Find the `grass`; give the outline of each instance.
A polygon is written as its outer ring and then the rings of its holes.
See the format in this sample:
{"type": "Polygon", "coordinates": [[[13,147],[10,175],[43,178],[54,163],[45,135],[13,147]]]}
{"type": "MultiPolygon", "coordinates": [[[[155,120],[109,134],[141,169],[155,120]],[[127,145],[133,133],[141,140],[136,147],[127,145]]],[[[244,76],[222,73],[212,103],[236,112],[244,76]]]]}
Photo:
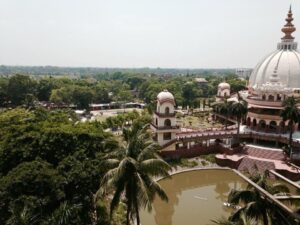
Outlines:
{"type": "Polygon", "coordinates": [[[185,117],[177,118],[177,119],[182,126],[185,127],[196,128],[194,129],[201,128],[210,128],[214,127],[215,128],[222,127],[223,125],[214,121],[210,122],[208,122],[208,116],[199,117],[193,116],[183,116],[185,117]]]}

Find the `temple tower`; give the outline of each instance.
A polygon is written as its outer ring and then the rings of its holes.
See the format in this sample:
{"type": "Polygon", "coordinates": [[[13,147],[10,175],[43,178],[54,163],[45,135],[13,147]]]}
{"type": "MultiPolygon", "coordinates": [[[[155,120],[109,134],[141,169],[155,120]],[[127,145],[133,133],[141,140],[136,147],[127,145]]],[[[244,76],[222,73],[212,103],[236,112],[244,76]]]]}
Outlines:
{"type": "MultiPolygon", "coordinates": [[[[164,146],[169,143],[171,143],[172,140],[176,139],[176,134],[179,130],[179,128],[176,123],[175,108],[175,101],[174,97],[169,91],[165,90],[164,90],[157,95],[157,103],[156,110],[154,113],[153,117],[153,121],[151,125],[151,128],[155,134],[155,138],[157,142],[158,142],[160,146],[164,146]]],[[[171,149],[174,150],[176,149],[171,149]]]]}

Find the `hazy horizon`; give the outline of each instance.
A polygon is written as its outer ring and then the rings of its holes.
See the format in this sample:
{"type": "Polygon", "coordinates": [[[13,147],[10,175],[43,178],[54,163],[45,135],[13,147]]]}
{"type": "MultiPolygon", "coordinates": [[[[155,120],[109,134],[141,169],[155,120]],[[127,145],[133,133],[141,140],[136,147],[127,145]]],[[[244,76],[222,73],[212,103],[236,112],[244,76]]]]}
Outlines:
{"type": "MultiPolygon", "coordinates": [[[[246,0],[242,1],[234,0],[221,1],[217,0],[206,1],[202,0],[167,0],[163,1],[155,0],[130,0],[126,1],[116,0],[91,0],[87,1],[79,0],[28,0],[24,1],[12,0],[0,0],[0,26],[1,30],[0,45],[0,65],[17,66],[47,66],[70,67],[121,68],[131,68],[212,69],[253,68],[264,56],[273,51],[283,35],[280,30],[285,23],[286,16],[290,3],[292,3],[296,29],[300,26],[300,2],[281,0],[246,0]]],[[[300,40],[297,30],[294,34],[295,41],[300,40]]]]}

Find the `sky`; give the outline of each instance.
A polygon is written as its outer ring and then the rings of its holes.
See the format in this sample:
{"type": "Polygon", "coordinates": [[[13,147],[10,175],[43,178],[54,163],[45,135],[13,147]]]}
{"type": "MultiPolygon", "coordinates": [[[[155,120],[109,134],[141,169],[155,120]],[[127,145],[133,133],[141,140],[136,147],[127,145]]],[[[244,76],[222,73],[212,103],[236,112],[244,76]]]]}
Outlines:
{"type": "MultiPolygon", "coordinates": [[[[295,0],[0,0],[0,65],[6,65],[43,66],[47,65],[60,66],[91,67],[127,67],[196,68],[233,68],[244,67],[251,68],[270,52],[274,51],[278,42],[283,35],[280,30],[285,23],[285,18],[291,2],[293,10],[295,26],[300,28],[300,0],[295,0]]],[[[296,41],[300,39],[300,31],[295,31],[296,41]]]]}

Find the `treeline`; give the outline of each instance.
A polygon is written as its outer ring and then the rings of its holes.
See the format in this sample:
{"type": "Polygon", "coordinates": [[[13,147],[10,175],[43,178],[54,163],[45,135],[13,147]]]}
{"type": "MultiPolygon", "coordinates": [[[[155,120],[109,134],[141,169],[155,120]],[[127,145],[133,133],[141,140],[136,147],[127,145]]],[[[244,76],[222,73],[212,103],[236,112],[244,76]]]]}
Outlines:
{"type": "Polygon", "coordinates": [[[146,68],[148,67],[142,68],[108,68],[86,67],[67,67],[45,66],[10,66],[0,65],[0,75],[10,75],[19,73],[20,74],[32,75],[53,76],[75,76],[79,77],[83,75],[88,75],[88,76],[100,74],[112,74],[118,72],[122,73],[141,74],[147,74],[170,75],[184,75],[193,74],[212,75],[217,74],[221,75],[226,74],[232,74],[236,71],[233,69],[186,69],[164,68],[146,68]]]}
{"type": "Polygon", "coordinates": [[[195,81],[196,75],[184,76],[167,76],[169,77],[155,75],[151,76],[146,76],[139,74],[130,74],[117,72],[110,74],[104,74],[92,76],[84,76],[80,79],[73,79],[66,77],[55,78],[51,76],[49,77],[38,77],[18,74],[10,77],[0,77],[0,107],[11,106],[13,107],[22,105],[29,106],[33,105],[38,101],[48,101],[58,104],[74,104],[80,109],[88,109],[90,103],[107,103],[112,101],[118,102],[141,101],[151,105],[160,91],[167,89],[173,93],[176,99],[176,104],[182,106],[199,107],[201,99],[213,96],[217,93],[217,85],[225,79],[231,86],[232,92],[236,92],[245,88],[246,82],[233,75],[228,75],[224,77],[216,76],[207,76],[208,83],[207,86],[199,86],[195,81]]]}

